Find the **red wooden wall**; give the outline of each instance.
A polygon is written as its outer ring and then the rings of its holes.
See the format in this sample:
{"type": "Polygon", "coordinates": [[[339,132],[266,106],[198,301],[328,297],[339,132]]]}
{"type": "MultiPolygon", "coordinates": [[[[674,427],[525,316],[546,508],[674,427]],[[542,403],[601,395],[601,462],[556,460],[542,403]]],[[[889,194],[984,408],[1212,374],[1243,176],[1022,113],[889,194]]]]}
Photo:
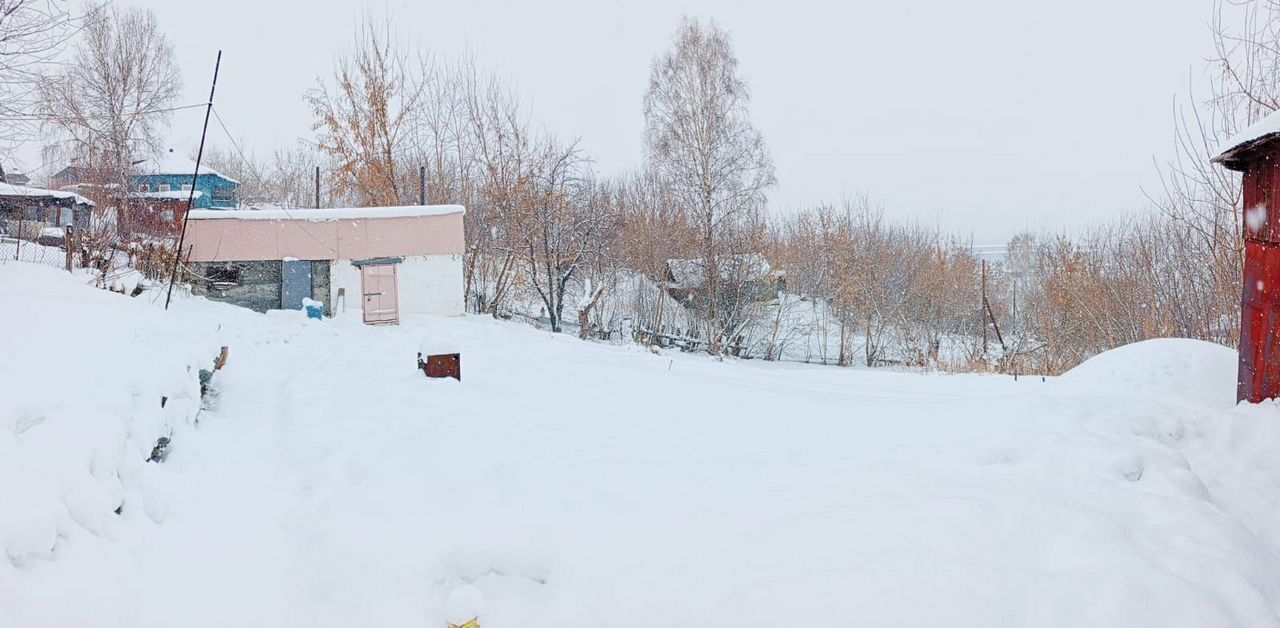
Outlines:
{"type": "Polygon", "coordinates": [[[1238,400],[1254,402],[1280,397],[1280,201],[1280,168],[1276,152],[1269,152],[1251,161],[1243,176],[1245,257],[1241,304],[1241,331],[1238,380],[1238,400]]]}

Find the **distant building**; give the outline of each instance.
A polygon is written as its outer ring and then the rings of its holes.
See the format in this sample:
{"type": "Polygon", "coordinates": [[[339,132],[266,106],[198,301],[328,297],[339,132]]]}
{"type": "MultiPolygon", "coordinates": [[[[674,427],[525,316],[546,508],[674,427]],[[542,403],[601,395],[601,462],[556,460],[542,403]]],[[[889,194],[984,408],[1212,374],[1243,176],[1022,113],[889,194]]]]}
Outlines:
{"type": "MultiPolygon", "coordinates": [[[[179,156],[171,149],[156,158],[143,160],[135,163],[129,179],[130,195],[140,198],[171,200],[180,197],[185,202],[187,197],[178,193],[191,190],[193,177],[196,167],[194,161],[179,156]]],[[[199,193],[193,204],[194,208],[205,209],[236,209],[239,204],[238,190],[240,182],[202,163],[194,187],[199,193]]],[[[49,184],[52,189],[81,188],[94,185],[110,185],[110,182],[94,181],[89,167],[82,164],[71,164],[50,176],[49,184]]]]}
{"type": "Polygon", "coordinates": [[[91,178],[87,167],[79,165],[68,165],[50,176],[48,184],[50,188],[59,190],[73,186],[77,186],[89,183],[91,178]]]}
{"type": "Polygon", "coordinates": [[[195,210],[189,214],[184,257],[189,260],[193,293],[259,311],[274,309],[301,309],[307,299],[321,302],[328,313],[359,312],[368,324],[395,324],[406,314],[461,315],[463,310],[464,207],[456,205],[430,206],[275,210],[195,210]]]}
{"type": "MultiPolygon", "coordinates": [[[[170,150],[157,159],[144,161],[135,166],[135,172],[130,181],[133,194],[157,194],[162,196],[150,197],[166,200],[181,198],[185,206],[186,196],[179,193],[191,191],[192,178],[196,168],[194,161],[180,157],[170,150]]],[[[194,188],[199,193],[192,206],[198,209],[236,209],[239,204],[238,189],[240,182],[213,169],[202,163],[194,188]]]]}
{"type": "Polygon", "coordinates": [[[44,189],[0,183],[0,232],[17,237],[20,227],[24,236],[34,234],[45,228],[65,227],[69,224],[81,229],[88,225],[93,204],[89,199],[71,192],[44,189]]]}
{"type": "Polygon", "coordinates": [[[129,194],[127,206],[127,215],[121,215],[117,224],[126,225],[129,233],[137,235],[162,237],[178,235],[182,228],[182,224],[187,214],[189,197],[194,206],[198,207],[205,194],[197,189],[193,195],[190,191],[172,190],[168,191],[142,192],[133,191],[129,194]]]}
{"type": "MultiPolygon", "coordinates": [[[[784,272],[774,270],[766,258],[758,253],[719,256],[717,263],[719,282],[718,295],[719,299],[744,297],[752,301],[770,301],[784,288],[784,272]]],[[[702,258],[688,259],[672,259],[667,261],[666,289],[673,299],[688,304],[696,300],[705,301],[708,296],[707,279],[707,262],[702,258]]]]}
{"type": "Polygon", "coordinates": [[[30,177],[24,174],[16,173],[5,173],[4,182],[13,185],[24,186],[28,186],[31,181],[30,177]]]}
{"type": "Polygon", "coordinates": [[[95,181],[91,169],[83,164],[71,164],[50,176],[50,186],[57,189],[91,194],[98,198],[115,199],[116,223],[123,234],[166,237],[179,234],[190,200],[192,209],[230,210],[239,207],[238,181],[202,163],[194,180],[194,195],[192,189],[196,166],[193,160],[180,157],[170,149],[158,157],[135,162],[125,193],[119,193],[119,183],[95,181]]]}

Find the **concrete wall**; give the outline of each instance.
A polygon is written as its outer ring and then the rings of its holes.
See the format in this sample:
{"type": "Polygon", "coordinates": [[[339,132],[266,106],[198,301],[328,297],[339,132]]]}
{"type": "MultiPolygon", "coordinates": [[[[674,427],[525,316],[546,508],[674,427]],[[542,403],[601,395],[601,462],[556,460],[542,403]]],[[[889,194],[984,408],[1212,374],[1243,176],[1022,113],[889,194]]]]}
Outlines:
{"type": "MultiPolygon", "coordinates": [[[[452,316],[463,314],[464,306],[463,283],[463,266],[461,253],[440,255],[406,256],[397,267],[397,284],[399,313],[401,317],[424,314],[452,316]]],[[[362,316],[361,270],[348,260],[340,260],[333,263],[331,275],[331,306],[336,315],[362,316]],[[345,293],[344,299],[339,300],[339,290],[345,293]]]]}
{"type": "Polygon", "coordinates": [[[197,276],[192,279],[192,293],[205,296],[211,300],[229,303],[261,312],[281,307],[281,261],[255,261],[250,262],[214,263],[194,263],[190,265],[192,272],[197,276]],[[230,280],[218,285],[215,280],[230,280]]]}

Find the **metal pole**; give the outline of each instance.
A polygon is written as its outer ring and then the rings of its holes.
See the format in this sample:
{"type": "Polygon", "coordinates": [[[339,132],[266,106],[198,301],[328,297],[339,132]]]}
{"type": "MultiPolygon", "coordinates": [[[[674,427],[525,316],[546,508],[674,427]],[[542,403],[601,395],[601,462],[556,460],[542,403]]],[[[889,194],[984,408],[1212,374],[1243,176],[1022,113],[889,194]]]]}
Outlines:
{"type": "Polygon", "coordinates": [[[186,211],[183,216],[183,220],[179,243],[176,250],[165,302],[165,311],[170,305],[173,287],[182,258],[182,252],[185,241],[185,234],[189,220],[189,215],[193,205],[200,164],[202,159],[209,119],[211,114],[222,52],[220,49],[217,54],[210,94],[206,109],[206,115],[203,123],[201,140],[199,146],[186,211]]]}
{"type": "Polygon", "coordinates": [[[321,208],[320,197],[320,167],[316,165],[315,170],[314,182],[315,190],[315,208],[317,209],[321,208]]]}
{"type": "Polygon", "coordinates": [[[426,171],[425,166],[420,166],[419,171],[419,205],[426,205],[426,192],[425,188],[426,182],[426,171]]]}

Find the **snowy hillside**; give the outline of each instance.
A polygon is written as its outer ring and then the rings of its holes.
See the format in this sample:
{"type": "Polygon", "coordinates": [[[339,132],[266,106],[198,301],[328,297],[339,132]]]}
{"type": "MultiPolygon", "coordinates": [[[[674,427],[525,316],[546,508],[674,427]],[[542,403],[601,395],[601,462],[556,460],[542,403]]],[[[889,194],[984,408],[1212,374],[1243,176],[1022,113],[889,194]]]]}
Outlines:
{"type": "Polygon", "coordinates": [[[5,263],[0,275],[0,626],[425,626],[438,628],[478,615],[483,628],[601,626],[1280,626],[1280,414],[1274,406],[1234,408],[1234,352],[1193,341],[1150,341],[1097,357],[1060,379],[930,375],[712,359],[591,343],[480,317],[408,319],[398,327],[365,327],[353,316],[314,322],[284,311],[262,315],[197,299],[181,299],[169,313],[150,301],[93,289],[69,274],[31,264],[5,263]],[[461,346],[463,381],[428,381],[415,368],[415,353],[424,336],[461,346]],[[217,374],[218,403],[199,413],[198,369],[207,368],[221,344],[230,347],[228,365],[217,374]],[[162,434],[173,438],[164,462],[144,462],[162,434]]]}

